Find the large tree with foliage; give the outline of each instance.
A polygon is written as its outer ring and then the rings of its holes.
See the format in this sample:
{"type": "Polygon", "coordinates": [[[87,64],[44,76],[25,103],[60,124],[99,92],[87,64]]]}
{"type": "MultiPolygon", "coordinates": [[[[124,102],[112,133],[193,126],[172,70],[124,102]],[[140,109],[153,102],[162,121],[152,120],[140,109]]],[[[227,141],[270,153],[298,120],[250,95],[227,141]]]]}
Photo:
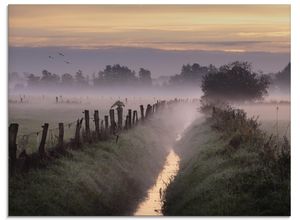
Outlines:
{"type": "Polygon", "coordinates": [[[209,100],[236,101],[252,101],[261,99],[267,94],[267,90],[270,83],[268,76],[263,74],[258,74],[253,71],[250,64],[246,62],[234,62],[227,65],[221,66],[217,72],[218,73],[211,73],[204,75],[202,83],[203,98],[209,100]]]}

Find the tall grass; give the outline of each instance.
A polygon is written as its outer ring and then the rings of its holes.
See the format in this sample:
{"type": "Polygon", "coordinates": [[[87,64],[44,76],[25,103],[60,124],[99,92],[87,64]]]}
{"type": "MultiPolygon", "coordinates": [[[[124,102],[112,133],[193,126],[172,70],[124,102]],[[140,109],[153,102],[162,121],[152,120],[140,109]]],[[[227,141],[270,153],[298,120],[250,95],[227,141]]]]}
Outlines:
{"type": "Polygon", "coordinates": [[[176,151],[182,158],[178,175],[166,190],[163,211],[164,215],[209,215],[220,216],[224,215],[239,216],[281,215],[285,216],[290,215],[290,143],[286,137],[281,138],[267,134],[261,130],[256,118],[248,118],[244,111],[225,106],[221,108],[212,107],[212,114],[204,121],[196,121],[186,133],[176,147],[176,151]]]}
{"type": "Polygon", "coordinates": [[[146,195],[147,190],[154,182],[157,175],[162,167],[170,145],[170,141],[175,139],[176,131],[180,124],[175,120],[162,120],[161,116],[155,116],[144,125],[140,125],[133,129],[121,135],[117,144],[113,139],[95,144],[84,146],[82,150],[74,151],[69,151],[69,156],[58,159],[54,161],[44,169],[31,170],[25,174],[15,176],[9,179],[9,216],[35,215],[42,216],[61,216],[70,215],[74,216],[97,215],[128,215],[132,214],[139,201],[146,195]],[[175,129],[168,129],[171,127],[175,129]]]}

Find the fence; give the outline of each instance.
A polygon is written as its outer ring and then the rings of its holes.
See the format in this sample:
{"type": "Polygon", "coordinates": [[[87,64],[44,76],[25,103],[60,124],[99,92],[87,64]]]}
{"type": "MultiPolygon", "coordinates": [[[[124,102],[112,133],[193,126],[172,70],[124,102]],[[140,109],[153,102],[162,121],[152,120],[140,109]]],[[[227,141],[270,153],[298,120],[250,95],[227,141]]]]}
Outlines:
{"type": "Polygon", "coordinates": [[[69,123],[58,123],[58,127],[50,128],[48,123],[44,123],[41,131],[34,132],[24,135],[18,135],[19,124],[15,123],[10,124],[9,129],[9,170],[10,174],[14,174],[17,171],[23,171],[27,170],[31,167],[40,166],[42,161],[48,161],[54,156],[66,153],[67,148],[77,149],[81,147],[83,143],[92,143],[106,140],[110,137],[115,136],[117,142],[120,134],[122,131],[131,129],[140,123],[143,123],[155,113],[169,106],[169,107],[179,102],[188,102],[188,100],[178,99],[167,101],[158,101],[152,105],[148,104],[145,110],[143,105],[139,106],[139,110],[128,109],[127,115],[123,118],[123,107],[118,107],[115,109],[110,109],[108,114],[102,119],[99,118],[99,111],[95,110],[92,118],[89,111],[90,110],[83,110],[83,117],[69,123]]]}

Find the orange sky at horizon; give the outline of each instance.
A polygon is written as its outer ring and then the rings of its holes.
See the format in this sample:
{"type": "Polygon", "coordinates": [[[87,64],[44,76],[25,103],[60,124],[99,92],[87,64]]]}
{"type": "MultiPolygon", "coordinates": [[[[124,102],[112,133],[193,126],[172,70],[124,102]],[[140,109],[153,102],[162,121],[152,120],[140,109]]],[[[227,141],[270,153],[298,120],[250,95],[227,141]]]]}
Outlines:
{"type": "Polygon", "coordinates": [[[290,5],[10,5],[8,9],[9,15],[9,46],[22,47],[57,47],[94,48],[115,46],[130,47],[143,47],[167,50],[196,50],[249,52],[254,51],[277,52],[290,52],[290,5]]]}

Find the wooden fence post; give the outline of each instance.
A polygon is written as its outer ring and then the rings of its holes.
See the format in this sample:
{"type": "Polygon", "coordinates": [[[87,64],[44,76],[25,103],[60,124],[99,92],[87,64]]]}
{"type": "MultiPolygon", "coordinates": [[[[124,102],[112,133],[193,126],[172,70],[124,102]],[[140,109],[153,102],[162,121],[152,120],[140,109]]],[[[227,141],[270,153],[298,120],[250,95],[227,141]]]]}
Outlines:
{"type": "Polygon", "coordinates": [[[44,158],[46,153],[45,148],[46,139],[49,125],[48,123],[43,123],[45,124],[41,127],[43,128],[41,140],[39,147],[39,154],[41,158],[44,158]]]}
{"type": "Polygon", "coordinates": [[[108,115],[106,115],[104,116],[105,124],[105,136],[107,136],[109,125],[108,119],[108,115]]]}
{"type": "Polygon", "coordinates": [[[140,105],[141,119],[143,122],[144,118],[144,106],[142,105],[140,105]]]}
{"type": "Polygon", "coordinates": [[[129,116],[127,114],[125,122],[125,129],[126,131],[129,127],[129,124],[128,126],[129,122],[128,123],[129,119],[129,116]]]}
{"type": "Polygon", "coordinates": [[[94,113],[95,130],[97,139],[101,138],[100,137],[100,133],[99,120],[100,122],[99,117],[99,111],[97,110],[95,110],[94,113]]]}
{"type": "Polygon", "coordinates": [[[105,132],[104,129],[104,122],[105,121],[101,120],[100,134],[100,138],[102,138],[103,137],[105,132]]]}
{"type": "Polygon", "coordinates": [[[117,107],[118,121],[118,129],[122,130],[120,129],[122,129],[123,115],[123,108],[121,107],[117,107]]]}
{"type": "Polygon", "coordinates": [[[138,120],[138,115],[137,110],[135,110],[136,114],[136,123],[137,125],[139,118],[138,120]]]}
{"type": "Polygon", "coordinates": [[[77,121],[75,135],[75,145],[77,148],[80,147],[80,131],[83,119],[82,117],[79,121],[79,118],[77,121]]]}
{"type": "Polygon", "coordinates": [[[15,172],[16,162],[17,145],[16,142],[18,130],[19,125],[16,123],[11,123],[9,127],[9,173],[12,174],[15,172]]]}
{"type": "Polygon", "coordinates": [[[130,109],[128,109],[128,129],[130,129],[132,124],[132,110],[130,109]]]}
{"type": "Polygon", "coordinates": [[[116,125],[115,120],[115,116],[114,109],[110,109],[109,111],[110,119],[110,133],[113,134],[115,127],[115,123],[116,125]]]}
{"type": "Polygon", "coordinates": [[[133,123],[132,121],[133,125],[137,124],[137,112],[135,109],[133,112],[133,123]]]}
{"type": "Polygon", "coordinates": [[[63,148],[64,144],[63,142],[64,136],[64,125],[63,123],[59,123],[59,129],[58,144],[59,148],[63,148]]]}
{"type": "Polygon", "coordinates": [[[89,143],[91,139],[90,137],[90,133],[89,118],[89,110],[85,110],[84,112],[85,120],[85,130],[86,138],[88,141],[89,143]]]}
{"type": "Polygon", "coordinates": [[[152,109],[151,105],[149,104],[148,103],[146,110],[145,118],[147,118],[151,115],[152,109]]]}

